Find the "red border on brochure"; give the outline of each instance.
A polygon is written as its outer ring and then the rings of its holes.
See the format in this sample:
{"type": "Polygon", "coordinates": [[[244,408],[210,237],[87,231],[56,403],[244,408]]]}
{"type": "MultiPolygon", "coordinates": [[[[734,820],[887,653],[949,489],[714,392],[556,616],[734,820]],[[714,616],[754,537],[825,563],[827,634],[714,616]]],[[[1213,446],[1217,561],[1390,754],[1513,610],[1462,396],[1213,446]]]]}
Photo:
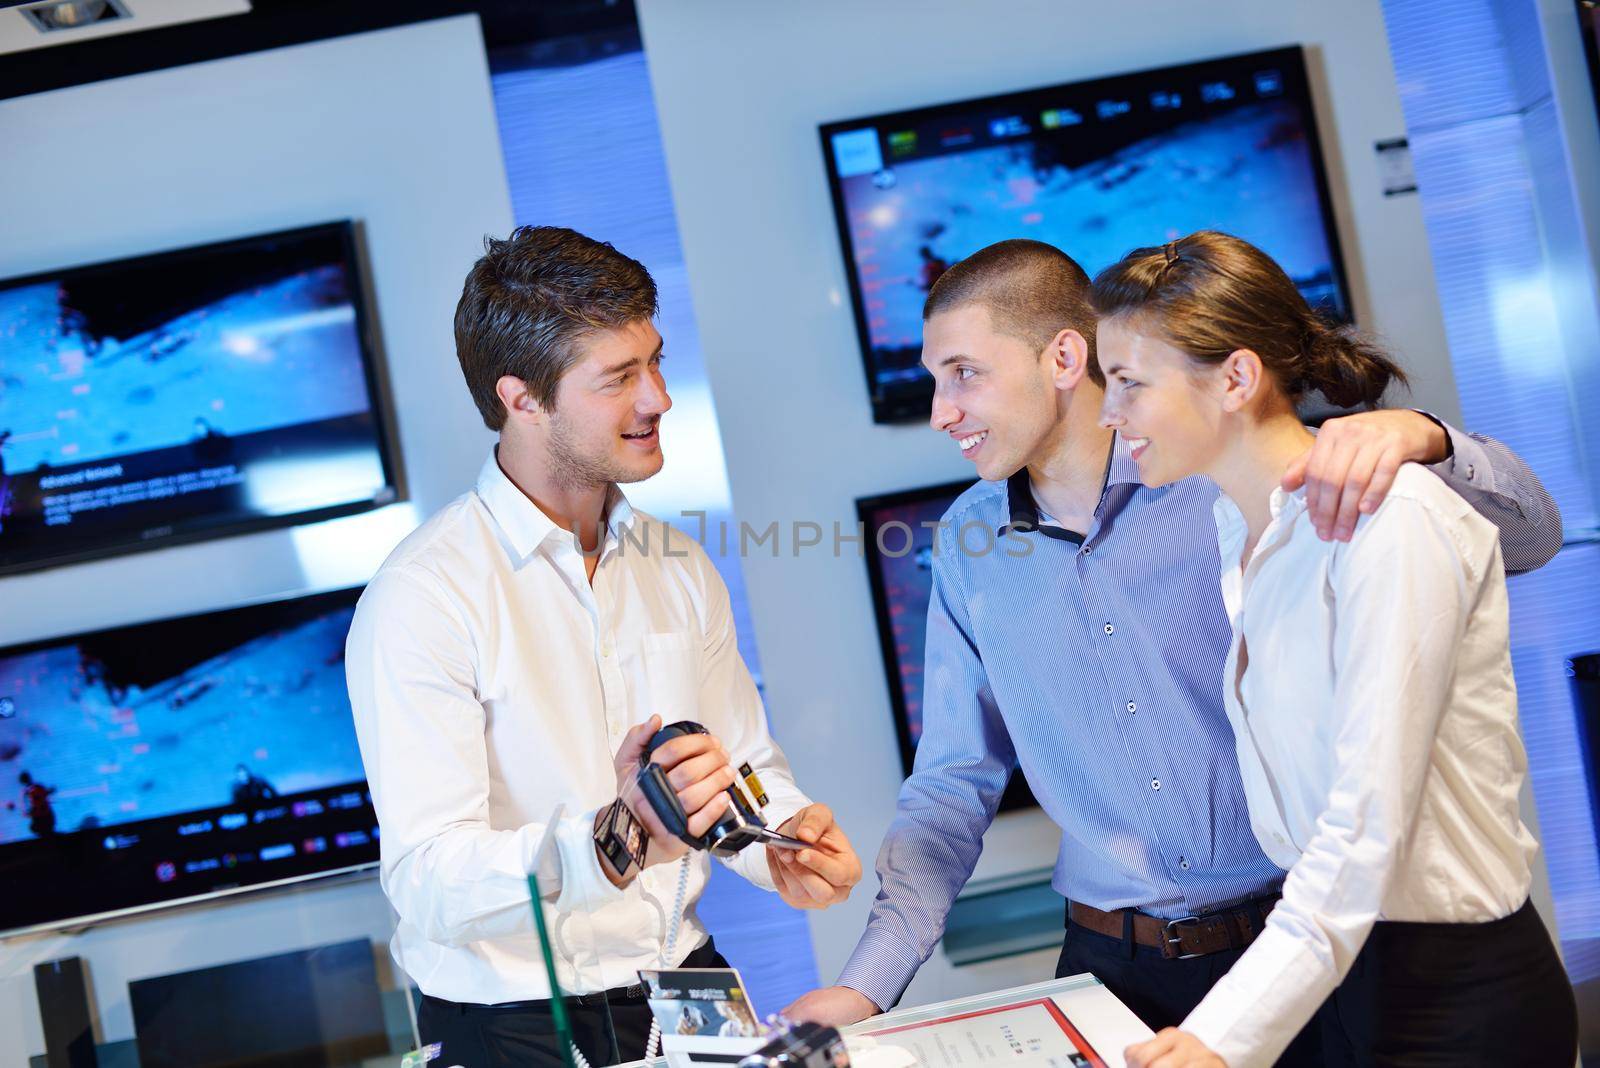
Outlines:
{"type": "Polygon", "coordinates": [[[869,1037],[877,1037],[956,1022],[967,1019],[1042,1005],[1082,1055],[1088,1058],[1092,1068],[1108,1068],[1107,1064],[1051,998],[1042,998],[1036,1000],[1000,1006],[917,1023],[864,1033],[869,1037]]]}

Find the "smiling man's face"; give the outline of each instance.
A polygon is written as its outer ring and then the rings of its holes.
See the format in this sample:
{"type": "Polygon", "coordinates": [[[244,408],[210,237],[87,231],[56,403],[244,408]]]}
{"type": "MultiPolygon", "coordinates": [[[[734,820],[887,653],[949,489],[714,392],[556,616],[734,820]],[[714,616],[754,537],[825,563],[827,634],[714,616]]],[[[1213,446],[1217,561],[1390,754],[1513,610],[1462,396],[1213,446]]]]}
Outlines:
{"type": "Polygon", "coordinates": [[[569,486],[637,483],[659,472],[664,460],[660,440],[660,417],[672,407],[661,372],[662,338],[652,323],[641,319],[618,328],[596,331],[583,341],[584,355],[562,376],[548,420],[548,444],[552,473],[569,486]]]}
{"type": "Polygon", "coordinates": [[[1060,428],[1055,364],[1047,349],[1038,350],[1020,337],[996,329],[989,309],[980,303],[967,303],[936,313],[924,323],[922,363],[936,379],[930,426],[949,436],[962,455],[974,463],[979,478],[1002,481],[1042,456],[1052,435],[1060,428]]]}

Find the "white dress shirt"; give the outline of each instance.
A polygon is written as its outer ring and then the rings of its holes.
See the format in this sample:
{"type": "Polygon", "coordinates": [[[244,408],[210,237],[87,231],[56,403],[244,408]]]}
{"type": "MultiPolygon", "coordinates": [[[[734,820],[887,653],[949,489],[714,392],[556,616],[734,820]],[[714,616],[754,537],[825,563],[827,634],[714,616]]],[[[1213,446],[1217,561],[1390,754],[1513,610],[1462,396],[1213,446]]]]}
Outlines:
{"type": "Polygon", "coordinates": [[[1377,920],[1472,923],[1507,917],[1526,901],[1536,843],[1519,818],[1519,793],[1526,772],[1509,651],[1507,598],[1497,529],[1427,469],[1406,463],[1378,511],[1360,519],[1348,544],[1318,539],[1301,492],[1272,494],[1272,519],[1242,573],[1245,519],[1225,495],[1216,504],[1224,600],[1234,631],[1223,684],[1254,831],[1264,851],[1289,873],[1265,931],[1182,1024],[1234,1068],[1271,1064],[1348,972],[1377,920]]]}
{"type": "MultiPolygon", "coordinates": [[[[474,490],[453,501],[408,537],[382,566],[359,601],[347,646],[347,673],[357,732],[381,832],[381,883],[399,918],[391,950],[424,993],[455,1002],[489,1004],[550,997],[525,879],[548,830],[556,842],[537,872],[560,985],[571,994],[634,984],[637,969],[676,965],[706,939],[693,907],[710,876],[708,854],[691,852],[686,912],[671,962],[662,960],[681,862],[650,867],[624,889],[614,888],[599,866],[592,839],[594,816],[617,796],[613,758],[626,730],[652,716],[699,721],[720,739],[735,763],[752,764],[771,798],[764,816],[775,827],[807,804],[768,731],[760,698],[738,650],[726,587],[699,545],[611,493],[602,551],[591,585],[576,537],[560,529],[507,478],[491,453],[474,490]],[[558,804],[566,811],[553,828],[548,821],[558,804]]],[[[729,866],[761,887],[773,889],[763,846],[746,848],[729,866]]]]}

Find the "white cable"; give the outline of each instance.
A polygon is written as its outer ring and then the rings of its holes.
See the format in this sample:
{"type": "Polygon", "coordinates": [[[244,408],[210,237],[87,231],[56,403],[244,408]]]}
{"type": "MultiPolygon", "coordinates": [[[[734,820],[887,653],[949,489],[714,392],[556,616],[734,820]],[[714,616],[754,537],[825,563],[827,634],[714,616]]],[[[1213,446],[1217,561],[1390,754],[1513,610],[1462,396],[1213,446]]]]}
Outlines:
{"type": "MultiPolygon", "coordinates": [[[[685,908],[692,853],[684,856],[679,862],[680,870],[672,913],[667,925],[667,936],[659,967],[665,969],[675,966],[674,951],[685,908]]],[[[647,1062],[656,1059],[661,1038],[660,1024],[652,1011],[652,1021],[644,1057],[647,1062]]],[[[580,1064],[578,1068],[588,1068],[587,1064],[580,1064]]]]}

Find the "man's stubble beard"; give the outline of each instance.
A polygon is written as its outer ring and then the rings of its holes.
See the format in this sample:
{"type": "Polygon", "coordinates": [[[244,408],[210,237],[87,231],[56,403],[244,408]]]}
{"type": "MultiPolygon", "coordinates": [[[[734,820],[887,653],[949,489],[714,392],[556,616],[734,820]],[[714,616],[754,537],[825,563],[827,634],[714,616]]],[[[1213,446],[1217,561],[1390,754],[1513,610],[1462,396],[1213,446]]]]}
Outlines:
{"type": "Polygon", "coordinates": [[[582,490],[643,481],[659,471],[659,464],[655,471],[640,474],[610,462],[609,457],[597,458],[583,454],[577,443],[577,437],[570,423],[560,412],[551,412],[549,441],[550,473],[553,481],[564,490],[582,490]]]}

